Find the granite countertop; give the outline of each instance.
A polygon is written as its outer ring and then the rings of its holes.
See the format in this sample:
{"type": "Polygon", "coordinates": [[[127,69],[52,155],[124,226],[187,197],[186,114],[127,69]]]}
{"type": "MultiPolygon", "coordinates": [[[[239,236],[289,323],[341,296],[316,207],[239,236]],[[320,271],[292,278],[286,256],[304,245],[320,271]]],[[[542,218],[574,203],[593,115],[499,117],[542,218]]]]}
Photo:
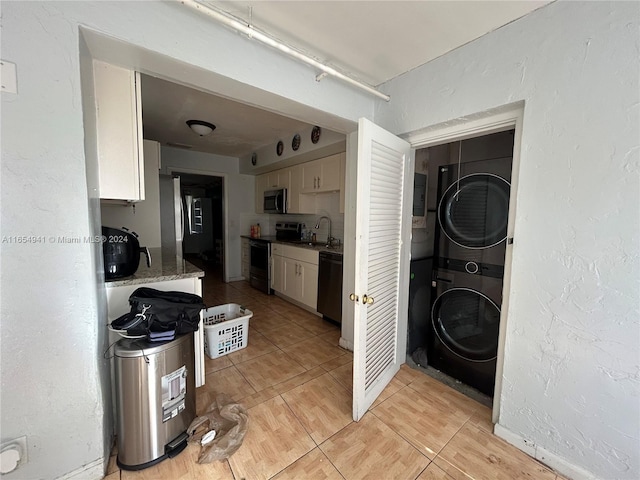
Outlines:
{"type": "Polygon", "coordinates": [[[173,254],[167,252],[160,248],[150,248],[151,260],[151,268],[147,267],[145,254],[141,254],[139,269],[131,276],[106,281],[107,288],[119,286],[141,284],[188,278],[197,278],[204,277],[205,273],[200,269],[194,265],[184,260],[180,260],[173,254]]]}
{"type": "Polygon", "coordinates": [[[341,254],[343,253],[343,246],[342,242],[339,246],[327,247],[325,243],[321,242],[317,242],[313,243],[304,241],[295,241],[279,240],[274,236],[264,236],[257,238],[246,235],[241,235],[242,238],[280,244],[289,245],[301,248],[310,249],[318,251],[326,251],[341,254]]]}

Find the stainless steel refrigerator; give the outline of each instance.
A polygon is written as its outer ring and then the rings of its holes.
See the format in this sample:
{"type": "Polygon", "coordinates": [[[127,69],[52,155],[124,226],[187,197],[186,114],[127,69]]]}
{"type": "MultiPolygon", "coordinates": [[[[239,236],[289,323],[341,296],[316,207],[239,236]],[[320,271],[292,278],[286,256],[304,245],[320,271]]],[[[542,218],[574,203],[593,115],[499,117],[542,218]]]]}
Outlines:
{"type": "Polygon", "coordinates": [[[159,175],[160,203],[161,229],[161,239],[163,250],[169,254],[175,254],[178,259],[182,261],[183,253],[184,225],[184,206],[182,200],[180,182],[180,178],[167,175],[159,175]]]}
{"type": "MultiPolygon", "coordinates": [[[[194,253],[194,247],[198,252],[202,241],[195,241],[201,237],[207,237],[201,240],[206,240],[213,235],[210,231],[208,237],[205,231],[205,227],[211,228],[210,222],[205,222],[205,217],[210,216],[211,206],[211,199],[194,197],[193,195],[185,194],[181,191],[181,182],[179,176],[159,175],[160,199],[161,229],[161,240],[164,251],[170,254],[174,253],[180,259],[187,253],[194,253]],[[192,251],[185,251],[185,240],[189,240],[192,251]]],[[[208,243],[213,245],[212,237],[208,243]]]]}

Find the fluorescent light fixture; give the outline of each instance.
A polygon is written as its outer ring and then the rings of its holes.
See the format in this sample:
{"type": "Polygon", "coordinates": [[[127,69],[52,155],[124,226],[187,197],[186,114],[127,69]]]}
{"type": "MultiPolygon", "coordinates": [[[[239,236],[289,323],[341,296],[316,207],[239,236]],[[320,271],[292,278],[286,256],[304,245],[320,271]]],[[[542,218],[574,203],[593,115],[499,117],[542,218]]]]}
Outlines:
{"type": "MultiPolygon", "coordinates": [[[[194,0],[180,0],[180,3],[195,10],[203,13],[221,23],[230,27],[239,32],[246,34],[249,38],[257,40],[307,64],[319,69],[324,73],[340,79],[373,95],[386,101],[390,101],[390,97],[367,84],[350,77],[338,71],[333,68],[323,64],[303,53],[291,47],[280,42],[273,37],[267,34],[255,29],[252,25],[248,25],[235,17],[227,13],[202,4],[194,0]]],[[[316,76],[316,81],[320,81],[323,77],[322,74],[316,76]]]]}

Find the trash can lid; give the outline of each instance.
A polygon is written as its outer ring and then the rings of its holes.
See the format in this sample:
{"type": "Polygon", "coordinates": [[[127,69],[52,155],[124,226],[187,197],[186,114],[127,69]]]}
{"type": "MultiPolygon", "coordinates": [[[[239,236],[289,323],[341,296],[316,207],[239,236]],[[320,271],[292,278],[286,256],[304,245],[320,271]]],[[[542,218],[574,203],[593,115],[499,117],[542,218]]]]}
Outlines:
{"type": "Polygon", "coordinates": [[[175,338],[174,340],[160,343],[156,342],[149,342],[143,339],[134,339],[124,338],[119,340],[116,344],[114,350],[114,355],[118,357],[133,358],[152,355],[162,352],[175,347],[188,340],[191,334],[186,334],[175,338]]]}

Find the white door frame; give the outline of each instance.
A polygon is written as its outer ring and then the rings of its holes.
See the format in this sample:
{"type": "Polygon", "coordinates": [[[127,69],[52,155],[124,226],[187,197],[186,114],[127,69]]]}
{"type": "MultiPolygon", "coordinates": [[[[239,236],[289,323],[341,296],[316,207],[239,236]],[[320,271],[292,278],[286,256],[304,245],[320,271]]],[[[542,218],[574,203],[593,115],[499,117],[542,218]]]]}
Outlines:
{"type": "MultiPolygon", "coordinates": [[[[420,131],[398,136],[410,142],[413,149],[418,149],[490,134],[515,128],[510,196],[509,213],[507,229],[507,238],[513,239],[519,177],[522,128],[524,110],[524,102],[518,102],[495,109],[436,125],[420,131]]],[[[500,403],[502,388],[502,375],[504,367],[504,355],[509,307],[509,295],[511,288],[512,255],[516,242],[506,247],[503,287],[496,368],[496,379],[494,391],[492,420],[495,425],[499,422],[500,403]]]]}

